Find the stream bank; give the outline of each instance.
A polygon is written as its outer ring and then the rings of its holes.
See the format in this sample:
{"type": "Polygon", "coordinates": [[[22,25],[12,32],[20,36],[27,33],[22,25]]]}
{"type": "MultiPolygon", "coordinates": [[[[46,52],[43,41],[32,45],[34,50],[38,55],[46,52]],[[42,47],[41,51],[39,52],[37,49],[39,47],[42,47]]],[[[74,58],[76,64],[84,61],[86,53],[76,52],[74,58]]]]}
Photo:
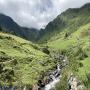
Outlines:
{"type": "Polygon", "coordinates": [[[38,81],[38,85],[37,83],[38,89],[34,89],[34,88],[31,90],[50,90],[54,88],[55,88],[56,84],[61,80],[59,79],[63,76],[61,76],[62,72],[62,69],[68,64],[67,61],[67,57],[61,55],[59,59],[61,60],[62,59],[62,64],[57,63],[56,68],[56,69],[49,72],[48,73],[45,77],[47,77],[44,81],[44,79],[38,81]],[[64,58],[62,58],[62,57],[63,57],[64,58]]]}

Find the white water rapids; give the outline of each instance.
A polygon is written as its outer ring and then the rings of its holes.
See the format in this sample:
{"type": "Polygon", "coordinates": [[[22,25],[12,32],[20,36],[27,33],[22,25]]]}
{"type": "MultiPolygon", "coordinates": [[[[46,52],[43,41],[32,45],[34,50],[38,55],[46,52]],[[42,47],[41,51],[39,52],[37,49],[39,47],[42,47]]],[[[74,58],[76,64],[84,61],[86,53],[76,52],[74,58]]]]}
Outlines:
{"type": "Polygon", "coordinates": [[[55,87],[56,84],[60,81],[60,77],[56,78],[51,82],[45,86],[45,90],[50,90],[55,87]]]}
{"type": "MultiPolygon", "coordinates": [[[[58,76],[56,79],[54,75],[52,75],[52,77],[53,81],[46,85],[44,89],[45,90],[52,90],[50,89],[55,88],[56,84],[60,81],[60,77],[62,76],[58,76]]],[[[60,70],[60,65],[57,65],[57,72],[61,73],[60,72],[61,68],[60,70]]]]}

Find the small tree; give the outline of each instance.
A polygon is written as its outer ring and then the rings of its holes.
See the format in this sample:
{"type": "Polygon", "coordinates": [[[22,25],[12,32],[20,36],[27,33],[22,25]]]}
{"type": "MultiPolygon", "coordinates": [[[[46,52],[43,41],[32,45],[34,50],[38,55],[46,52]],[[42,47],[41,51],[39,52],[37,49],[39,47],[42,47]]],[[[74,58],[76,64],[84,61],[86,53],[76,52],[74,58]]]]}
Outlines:
{"type": "Polygon", "coordinates": [[[2,73],[3,69],[3,64],[0,64],[0,75],[2,73]]]}
{"type": "Polygon", "coordinates": [[[69,35],[66,31],[64,38],[66,39],[69,35]]]}
{"type": "Polygon", "coordinates": [[[2,31],[1,25],[0,27],[0,31],[2,31]]]}
{"type": "Polygon", "coordinates": [[[42,50],[43,52],[49,55],[50,54],[50,50],[49,52],[48,47],[44,47],[42,50]]]}

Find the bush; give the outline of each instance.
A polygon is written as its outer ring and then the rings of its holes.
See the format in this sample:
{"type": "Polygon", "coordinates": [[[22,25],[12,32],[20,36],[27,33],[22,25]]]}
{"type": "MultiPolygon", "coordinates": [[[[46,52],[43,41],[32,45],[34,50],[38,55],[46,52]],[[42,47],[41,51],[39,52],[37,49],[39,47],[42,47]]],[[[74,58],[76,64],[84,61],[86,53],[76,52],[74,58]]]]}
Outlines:
{"type": "Polygon", "coordinates": [[[6,53],[2,51],[0,51],[1,54],[5,55],[6,53]]]}
{"type": "Polygon", "coordinates": [[[0,27],[0,31],[2,31],[1,25],[0,27]]]}
{"type": "Polygon", "coordinates": [[[12,47],[16,49],[20,48],[20,47],[15,45],[15,46],[12,47]]]}
{"type": "Polygon", "coordinates": [[[82,60],[83,60],[83,59],[88,57],[86,53],[84,52],[83,52],[79,54],[79,59],[82,60]]]}
{"type": "Polygon", "coordinates": [[[12,63],[15,65],[18,63],[16,59],[14,59],[12,63]]]}
{"type": "MultiPolygon", "coordinates": [[[[89,85],[90,87],[90,73],[86,73],[86,75],[87,79],[83,80],[83,82],[87,89],[89,85]]],[[[89,90],[89,89],[88,88],[88,90],[89,90]]]]}
{"type": "Polygon", "coordinates": [[[2,35],[1,37],[0,35],[0,39],[3,39],[2,35]]]}
{"type": "Polygon", "coordinates": [[[43,52],[47,54],[50,54],[50,52],[47,47],[46,47],[42,49],[43,52]]]}
{"type": "Polygon", "coordinates": [[[1,78],[4,80],[10,81],[13,80],[14,72],[14,70],[10,69],[4,69],[1,75],[1,78]]]}
{"type": "Polygon", "coordinates": [[[69,35],[70,34],[66,32],[64,38],[66,39],[69,35]]]}
{"type": "Polygon", "coordinates": [[[12,37],[8,36],[7,35],[6,39],[11,40],[12,40],[12,37]]]}
{"type": "Polygon", "coordinates": [[[76,58],[77,56],[79,60],[83,60],[83,59],[88,57],[88,55],[83,51],[81,47],[77,47],[79,48],[75,48],[74,54],[76,58]]]}
{"type": "Polygon", "coordinates": [[[0,75],[2,73],[3,69],[3,64],[0,64],[0,75]]]}
{"type": "Polygon", "coordinates": [[[90,73],[89,73],[87,74],[86,74],[89,84],[90,82],[90,73]]]}
{"type": "Polygon", "coordinates": [[[83,65],[80,61],[79,66],[79,67],[83,67],[83,65]]]}
{"type": "Polygon", "coordinates": [[[34,49],[39,50],[39,49],[36,45],[32,44],[31,45],[34,49]]]}

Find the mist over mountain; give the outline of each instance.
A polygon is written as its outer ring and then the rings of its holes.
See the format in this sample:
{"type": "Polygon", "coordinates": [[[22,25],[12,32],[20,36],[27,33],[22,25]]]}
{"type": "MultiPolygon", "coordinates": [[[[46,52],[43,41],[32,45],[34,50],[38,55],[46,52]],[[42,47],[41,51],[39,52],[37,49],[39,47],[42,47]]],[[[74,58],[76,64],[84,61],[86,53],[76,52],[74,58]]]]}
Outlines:
{"type": "Polygon", "coordinates": [[[90,2],[90,0],[79,0],[78,2],[75,0],[27,0],[29,1],[25,0],[0,0],[0,13],[3,13],[11,17],[12,18],[18,23],[22,26],[28,27],[39,28],[39,29],[44,27],[51,21],[56,18],[56,16],[60,14],[62,12],[69,8],[77,8],[85,4],[86,3],[90,2]]]}
{"type": "Polygon", "coordinates": [[[0,14],[0,25],[3,29],[4,32],[6,32],[19,36],[28,40],[32,40],[31,41],[36,39],[37,38],[38,30],[33,28],[30,28],[22,27],[15,22],[12,18],[3,14],[0,14]]]}
{"type": "MultiPolygon", "coordinates": [[[[53,90],[52,86],[53,86],[55,90],[90,90],[90,3],[88,3],[79,8],[70,8],[58,15],[55,19],[48,23],[48,25],[43,29],[37,30],[39,29],[23,27],[18,24],[10,17],[6,15],[2,14],[0,14],[0,88],[2,89],[3,86],[7,87],[13,90],[15,85],[17,88],[17,90],[53,90]]],[[[43,10],[46,11],[48,10],[47,6],[51,8],[54,5],[47,4],[48,0],[44,0],[46,7],[45,6],[39,7],[42,15],[43,10]]],[[[62,2],[66,2],[68,0],[61,0],[62,2]]],[[[43,0],[39,0],[40,2],[40,6],[42,5],[41,2],[43,0]]],[[[5,4],[4,0],[0,1],[5,4]]],[[[26,17],[30,20],[31,17],[26,17]]],[[[52,3],[51,0],[50,1],[49,3],[52,3]]],[[[37,5],[37,3],[35,0],[34,3],[36,2],[37,5]]],[[[9,2],[7,3],[11,3],[13,2],[9,2]]],[[[50,11],[49,14],[51,15],[50,11]]],[[[15,0],[10,0],[13,1],[15,0]]],[[[72,1],[74,0],[69,0],[72,1]]],[[[42,23],[37,23],[40,24],[42,23]]]]}
{"type": "Polygon", "coordinates": [[[45,29],[39,31],[41,32],[38,34],[40,34],[40,38],[38,38],[42,40],[40,41],[47,41],[51,38],[63,31],[65,31],[69,33],[71,33],[77,30],[79,27],[88,23],[90,23],[90,3],[88,3],[86,4],[80,8],[70,8],[68,9],[64,12],[57,16],[57,18],[56,18],[47,25],[45,29]]]}
{"type": "Polygon", "coordinates": [[[22,27],[15,22],[14,21],[12,18],[3,14],[0,14],[0,25],[3,29],[4,28],[5,31],[19,36],[28,40],[35,41],[35,40],[39,40],[40,42],[42,41],[46,41],[48,40],[53,36],[62,31],[67,29],[67,33],[68,32],[70,33],[74,31],[82,25],[83,25],[90,22],[89,18],[90,12],[89,13],[90,7],[90,3],[88,3],[86,4],[80,8],[70,8],[64,12],[59,15],[44,28],[46,29],[41,29],[40,31],[36,29],[32,28],[22,27]]]}

